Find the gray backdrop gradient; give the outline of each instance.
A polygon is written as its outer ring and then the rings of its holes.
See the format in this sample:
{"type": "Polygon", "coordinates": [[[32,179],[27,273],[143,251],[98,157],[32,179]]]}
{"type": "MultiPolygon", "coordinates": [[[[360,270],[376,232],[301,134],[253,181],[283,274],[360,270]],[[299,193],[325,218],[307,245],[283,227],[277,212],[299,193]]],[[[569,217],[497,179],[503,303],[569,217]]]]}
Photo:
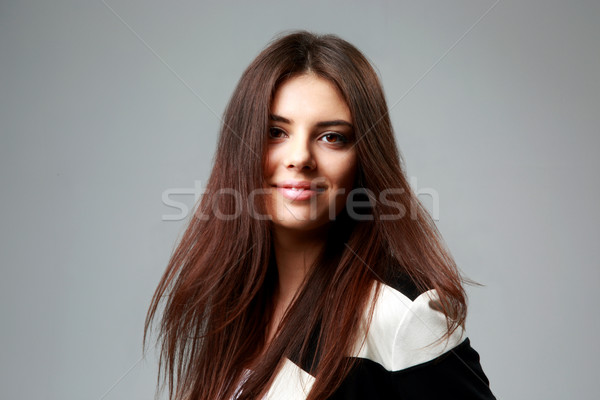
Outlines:
{"type": "Polygon", "coordinates": [[[192,207],[196,182],[200,188],[208,179],[222,112],[244,68],[279,31],[301,28],[340,35],[361,49],[377,68],[384,85],[397,140],[424,204],[433,212],[438,205],[437,223],[464,274],[486,286],[468,288],[471,306],[466,328],[497,396],[503,399],[597,399],[600,350],[597,339],[600,272],[598,258],[599,195],[600,57],[600,1],[513,1],[341,2],[256,2],[59,1],[0,2],[0,185],[2,189],[0,259],[1,330],[0,399],[152,399],[157,371],[156,352],[140,361],[143,320],[153,292],[188,218],[167,220],[179,211],[163,202],[163,195],[192,207]]]}

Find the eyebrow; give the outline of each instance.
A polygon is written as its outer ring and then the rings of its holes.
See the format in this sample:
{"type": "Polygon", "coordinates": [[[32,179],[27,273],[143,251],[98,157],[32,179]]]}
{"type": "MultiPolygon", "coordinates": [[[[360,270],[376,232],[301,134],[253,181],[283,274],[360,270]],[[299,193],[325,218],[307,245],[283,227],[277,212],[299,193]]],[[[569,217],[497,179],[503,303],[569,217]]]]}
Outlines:
{"type": "MultiPolygon", "coordinates": [[[[353,128],[352,124],[344,120],[338,119],[334,120],[326,121],[321,121],[316,124],[317,127],[344,126],[347,126],[353,128]]],[[[270,114],[270,120],[275,121],[281,122],[289,124],[293,122],[292,120],[283,117],[275,114],[270,114]]]]}

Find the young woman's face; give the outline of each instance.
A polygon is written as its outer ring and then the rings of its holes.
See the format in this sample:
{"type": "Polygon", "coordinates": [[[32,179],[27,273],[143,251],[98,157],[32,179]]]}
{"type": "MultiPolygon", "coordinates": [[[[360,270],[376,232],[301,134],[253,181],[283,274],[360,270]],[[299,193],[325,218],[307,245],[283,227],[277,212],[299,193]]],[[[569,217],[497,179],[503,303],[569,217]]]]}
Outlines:
{"type": "Polygon", "coordinates": [[[350,110],[336,87],[329,81],[311,74],[294,77],[284,82],[276,91],[271,109],[271,115],[265,169],[265,179],[270,188],[267,198],[268,211],[275,225],[291,229],[310,230],[320,227],[333,220],[344,207],[348,193],[352,190],[356,172],[357,156],[353,145],[355,141],[350,110]]]}

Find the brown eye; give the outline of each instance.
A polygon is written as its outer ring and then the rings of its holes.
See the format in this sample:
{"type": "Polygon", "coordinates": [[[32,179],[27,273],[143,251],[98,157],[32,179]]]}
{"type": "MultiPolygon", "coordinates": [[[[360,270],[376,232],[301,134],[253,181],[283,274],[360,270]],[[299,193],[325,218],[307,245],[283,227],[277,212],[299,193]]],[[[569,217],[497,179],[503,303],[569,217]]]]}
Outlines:
{"type": "Polygon", "coordinates": [[[282,129],[276,127],[272,127],[270,128],[269,129],[269,137],[274,139],[278,139],[284,137],[285,133],[282,129]]]}
{"type": "Polygon", "coordinates": [[[321,138],[323,138],[325,142],[332,144],[341,144],[346,143],[348,142],[347,138],[343,135],[335,133],[327,133],[321,138]]]}

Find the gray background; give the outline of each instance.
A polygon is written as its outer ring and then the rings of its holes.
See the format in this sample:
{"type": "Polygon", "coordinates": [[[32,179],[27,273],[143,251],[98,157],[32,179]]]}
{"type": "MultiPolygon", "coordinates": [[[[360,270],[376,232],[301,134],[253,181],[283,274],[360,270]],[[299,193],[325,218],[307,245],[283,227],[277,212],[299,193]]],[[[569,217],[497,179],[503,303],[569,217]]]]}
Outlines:
{"type": "MultiPolygon", "coordinates": [[[[599,186],[597,174],[600,115],[600,4],[595,1],[558,2],[554,1],[318,2],[159,2],[110,0],[106,1],[29,1],[0,3],[0,185],[2,189],[0,259],[1,360],[0,391],[1,399],[152,399],[157,369],[155,352],[142,361],[141,334],[147,305],[187,220],[165,220],[179,212],[162,201],[164,191],[187,192],[207,181],[222,113],[241,72],[266,43],[283,30],[303,28],[321,33],[334,32],[359,47],[379,69],[399,145],[419,189],[439,195],[438,225],[464,273],[485,287],[469,287],[470,307],[467,329],[497,396],[506,399],[595,399],[600,360],[598,311],[600,274],[598,266],[599,186]]],[[[169,197],[192,207],[194,195],[176,194],[169,197]]],[[[422,195],[423,202],[433,211],[433,196],[422,195]]]]}

